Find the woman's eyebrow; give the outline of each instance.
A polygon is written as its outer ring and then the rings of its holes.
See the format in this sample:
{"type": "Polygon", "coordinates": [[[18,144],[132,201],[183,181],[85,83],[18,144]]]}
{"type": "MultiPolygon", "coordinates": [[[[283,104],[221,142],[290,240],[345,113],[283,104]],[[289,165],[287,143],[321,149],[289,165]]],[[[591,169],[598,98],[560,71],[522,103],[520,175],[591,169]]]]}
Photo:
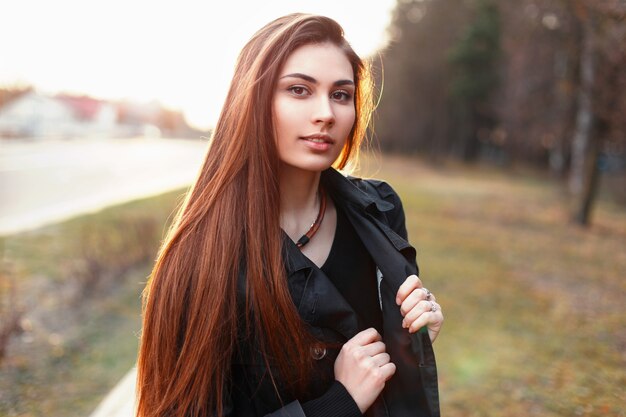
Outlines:
{"type": "MultiPolygon", "coordinates": [[[[291,73],[293,74],[288,74],[280,77],[280,79],[287,78],[299,78],[309,82],[317,85],[319,82],[314,78],[308,75],[300,73],[291,73]]],[[[334,82],[333,85],[335,86],[354,85],[354,81],[347,79],[343,80],[339,80],[334,82]]]]}

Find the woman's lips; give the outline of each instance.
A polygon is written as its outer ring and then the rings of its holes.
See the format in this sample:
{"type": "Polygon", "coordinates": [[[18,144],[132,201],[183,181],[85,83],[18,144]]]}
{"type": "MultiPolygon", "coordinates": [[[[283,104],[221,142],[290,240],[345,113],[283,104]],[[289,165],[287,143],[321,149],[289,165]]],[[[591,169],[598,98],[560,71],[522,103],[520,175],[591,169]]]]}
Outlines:
{"type": "Polygon", "coordinates": [[[321,151],[325,151],[329,149],[333,145],[335,141],[330,135],[324,134],[314,134],[306,136],[300,138],[304,140],[306,145],[310,148],[314,150],[321,151]]]}

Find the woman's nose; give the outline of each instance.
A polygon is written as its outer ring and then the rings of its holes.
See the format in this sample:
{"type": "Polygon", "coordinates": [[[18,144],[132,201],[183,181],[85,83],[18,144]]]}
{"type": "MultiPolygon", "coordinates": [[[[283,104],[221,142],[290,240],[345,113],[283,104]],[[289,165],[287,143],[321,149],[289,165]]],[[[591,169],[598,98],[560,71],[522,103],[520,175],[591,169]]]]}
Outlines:
{"type": "Polygon", "coordinates": [[[334,124],[335,120],[335,116],[333,110],[332,105],[329,99],[325,97],[321,97],[320,99],[316,100],[315,110],[313,114],[314,123],[321,123],[326,125],[330,125],[334,124]]]}

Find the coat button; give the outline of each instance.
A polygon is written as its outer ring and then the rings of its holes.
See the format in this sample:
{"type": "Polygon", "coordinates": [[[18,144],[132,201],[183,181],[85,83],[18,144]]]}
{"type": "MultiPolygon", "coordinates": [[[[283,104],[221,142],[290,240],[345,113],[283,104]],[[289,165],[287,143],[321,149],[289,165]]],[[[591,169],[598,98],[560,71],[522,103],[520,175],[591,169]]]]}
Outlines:
{"type": "Polygon", "coordinates": [[[316,360],[320,360],[324,358],[326,356],[327,352],[326,348],[325,348],[321,346],[315,346],[310,348],[312,358],[316,360]]]}

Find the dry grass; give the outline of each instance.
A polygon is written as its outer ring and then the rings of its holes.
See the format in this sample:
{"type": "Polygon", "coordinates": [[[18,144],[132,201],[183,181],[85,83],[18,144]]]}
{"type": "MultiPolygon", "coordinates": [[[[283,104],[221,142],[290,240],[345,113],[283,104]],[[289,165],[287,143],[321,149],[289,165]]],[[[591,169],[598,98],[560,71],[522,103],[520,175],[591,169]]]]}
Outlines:
{"type": "Polygon", "coordinates": [[[56,225],[1,240],[3,271],[17,282],[17,304],[23,313],[18,334],[14,334],[7,348],[7,354],[0,364],[0,416],[85,416],[90,414],[106,394],[136,361],[141,305],[140,296],[164,231],[165,224],[181,194],[180,191],[111,208],[95,214],[81,217],[56,225]]]}
{"type": "MultiPolygon", "coordinates": [[[[443,417],[596,416],[625,416],[626,322],[626,211],[602,201],[595,210],[593,227],[584,230],[569,223],[564,199],[555,181],[534,173],[502,172],[488,168],[470,168],[446,164],[434,167],[414,159],[386,156],[383,163],[367,160],[364,170],[389,181],[403,197],[411,240],[417,249],[422,278],[444,308],[447,323],[435,346],[439,365],[443,417]]],[[[21,306],[39,305],[39,315],[29,316],[31,328],[17,338],[9,351],[10,359],[0,369],[0,416],[85,416],[135,361],[139,318],[139,295],[149,267],[133,269],[117,233],[104,239],[102,235],[92,244],[110,246],[106,254],[81,246],[80,238],[85,222],[105,223],[114,230],[115,218],[138,219],[149,213],[157,224],[163,224],[177,199],[177,194],[112,209],[94,216],[34,232],[5,243],[5,259],[10,259],[12,272],[18,274],[22,290],[45,283],[35,299],[21,298],[21,306]],[[93,259],[97,267],[119,257],[122,267],[116,285],[94,284],[88,272],[67,288],[68,272],[80,273],[83,258],[93,259]],[[79,283],[94,293],[70,310],[59,306],[59,300],[71,295],[79,283]],[[79,254],[78,264],[72,257],[79,254]]],[[[144,250],[130,258],[143,259],[144,250]]]]}
{"type": "Polygon", "coordinates": [[[440,372],[442,411],[443,416],[625,416],[626,392],[626,278],[626,210],[602,201],[596,208],[592,228],[584,229],[569,223],[566,201],[556,181],[531,172],[502,172],[482,167],[471,168],[442,164],[436,168],[413,159],[386,156],[382,169],[374,174],[389,181],[403,197],[410,237],[417,249],[422,278],[444,307],[446,322],[442,335],[435,345],[440,372]]]}

